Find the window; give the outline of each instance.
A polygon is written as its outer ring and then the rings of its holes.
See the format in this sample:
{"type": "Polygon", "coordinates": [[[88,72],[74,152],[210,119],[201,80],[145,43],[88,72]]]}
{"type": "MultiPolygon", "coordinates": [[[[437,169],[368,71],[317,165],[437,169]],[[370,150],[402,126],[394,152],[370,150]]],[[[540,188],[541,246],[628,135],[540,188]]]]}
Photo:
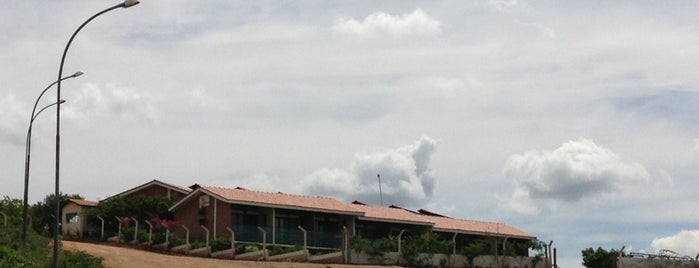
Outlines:
{"type": "Polygon", "coordinates": [[[79,219],[79,217],[77,213],[67,213],[66,216],[66,222],[69,223],[78,223],[79,219]]]}

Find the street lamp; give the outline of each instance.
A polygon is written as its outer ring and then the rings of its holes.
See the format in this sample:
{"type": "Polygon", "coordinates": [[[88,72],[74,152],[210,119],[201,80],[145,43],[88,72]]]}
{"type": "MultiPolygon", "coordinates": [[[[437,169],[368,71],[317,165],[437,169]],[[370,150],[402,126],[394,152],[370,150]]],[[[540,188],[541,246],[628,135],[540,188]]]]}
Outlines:
{"type": "MultiPolygon", "coordinates": [[[[58,82],[57,80],[44,89],[39,96],[36,101],[33,108],[27,133],[26,141],[25,162],[25,173],[24,194],[23,207],[22,226],[22,230],[21,237],[23,247],[26,243],[27,222],[28,206],[28,195],[29,173],[30,168],[31,136],[32,126],[33,122],[38,115],[44,110],[49,107],[66,101],[60,100],[44,107],[37,112],[36,111],[37,106],[41,98],[48,89],[58,82]]],[[[60,79],[61,81],[67,79],[77,77],[85,73],[78,71],[72,75],[64,77],[60,79]]]]}
{"type": "Polygon", "coordinates": [[[58,268],[58,237],[60,216],[59,177],[59,170],[60,166],[59,162],[60,156],[60,118],[61,80],[66,54],[73,40],[79,31],[87,24],[95,18],[105,13],[118,8],[127,8],[139,4],[139,0],[125,0],[123,2],[99,12],[89,18],[77,28],[70,38],[63,52],[58,74],[57,96],[56,131],[55,169],[55,219],[54,223],[53,252],[53,267],[58,268]]]}

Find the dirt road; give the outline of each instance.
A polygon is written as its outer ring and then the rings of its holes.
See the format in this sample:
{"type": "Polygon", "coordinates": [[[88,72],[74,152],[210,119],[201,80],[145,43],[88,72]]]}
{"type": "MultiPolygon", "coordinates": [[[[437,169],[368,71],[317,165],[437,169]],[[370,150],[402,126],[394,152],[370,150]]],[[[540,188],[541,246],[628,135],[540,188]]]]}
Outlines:
{"type": "MultiPolygon", "coordinates": [[[[285,262],[262,262],[246,261],[226,260],[162,254],[135,249],[101,244],[97,244],[69,241],[62,241],[64,250],[77,251],[81,250],[91,255],[104,258],[103,264],[109,268],[130,268],[134,267],[153,268],[158,268],[165,267],[172,268],[177,267],[200,268],[238,267],[247,268],[256,268],[260,267],[271,268],[355,268],[357,267],[368,268],[373,266],[355,266],[351,265],[295,263],[285,262]]],[[[386,266],[374,266],[384,268],[386,266]]]]}

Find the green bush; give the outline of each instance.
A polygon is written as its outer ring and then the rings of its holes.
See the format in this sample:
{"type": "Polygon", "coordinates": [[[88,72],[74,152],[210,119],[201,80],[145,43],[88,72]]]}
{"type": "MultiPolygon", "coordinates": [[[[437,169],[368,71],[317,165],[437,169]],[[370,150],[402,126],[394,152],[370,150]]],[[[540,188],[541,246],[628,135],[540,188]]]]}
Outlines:
{"type": "Polygon", "coordinates": [[[211,241],[210,240],[210,244],[212,252],[220,251],[230,249],[231,247],[231,243],[230,239],[224,238],[218,238],[211,241]]]}
{"type": "MultiPolygon", "coordinates": [[[[22,246],[20,225],[21,219],[21,207],[22,201],[18,199],[12,199],[6,197],[0,201],[0,210],[7,214],[9,219],[13,223],[6,226],[0,226],[0,267],[50,267],[52,260],[51,248],[49,246],[49,239],[40,235],[32,229],[28,227],[26,244],[22,246]]],[[[59,267],[66,268],[81,267],[91,268],[95,267],[100,268],[102,260],[91,256],[83,252],[74,253],[66,251],[61,251],[59,258],[59,267]]]]}
{"type": "Polygon", "coordinates": [[[103,259],[99,257],[95,257],[86,253],[83,251],[79,251],[74,253],[69,251],[63,251],[62,257],[59,260],[59,267],[66,268],[104,268],[102,263],[103,259]]]}
{"type": "Polygon", "coordinates": [[[170,248],[185,244],[185,239],[177,237],[178,236],[170,235],[169,240],[169,248],[170,248]]]}
{"type": "Polygon", "coordinates": [[[302,249],[303,248],[299,245],[296,245],[292,247],[287,247],[275,246],[271,248],[269,255],[271,256],[283,254],[298,251],[302,249]]]}
{"type": "Polygon", "coordinates": [[[261,250],[261,246],[260,246],[256,244],[248,243],[236,243],[235,246],[235,251],[237,254],[244,253],[253,252],[261,250]]]}
{"type": "Polygon", "coordinates": [[[398,246],[398,242],[396,237],[392,236],[386,237],[373,241],[369,239],[359,236],[354,236],[351,241],[351,247],[356,250],[367,254],[373,257],[381,255],[386,252],[393,252],[397,251],[398,246]]]}

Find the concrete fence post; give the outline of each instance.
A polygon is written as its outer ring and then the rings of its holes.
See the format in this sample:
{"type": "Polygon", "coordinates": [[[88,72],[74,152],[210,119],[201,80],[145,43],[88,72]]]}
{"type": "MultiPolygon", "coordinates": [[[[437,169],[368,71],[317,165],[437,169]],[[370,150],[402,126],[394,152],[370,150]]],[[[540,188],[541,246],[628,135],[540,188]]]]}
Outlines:
{"type": "Polygon", "coordinates": [[[105,221],[103,217],[102,219],[102,217],[98,215],[97,218],[100,219],[101,223],[101,231],[100,240],[104,239],[104,229],[105,221]]]}
{"type": "Polygon", "coordinates": [[[184,225],[182,225],[182,227],[186,232],[186,240],[185,244],[188,245],[189,245],[189,238],[190,230],[184,225]]]}
{"type": "Polygon", "coordinates": [[[231,228],[227,227],[226,228],[231,234],[231,249],[235,249],[235,245],[234,247],[235,241],[235,234],[233,230],[231,228]]]}
{"type": "Polygon", "coordinates": [[[299,225],[298,228],[299,229],[303,232],[303,249],[306,250],[307,248],[307,232],[303,227],[299,225]]]}
{"type": "Polygon", "coordinates": [[[201,228],[205,231],[206,235],[206,247],[209,247],[209,229],[204,226],[205,225],[200,225],[201,228]]]}
{"type": "Polygon", "coordinates": [[[266,249],[266,232],[262,227],[258,226],[257,225],[258,230],[262,233],[263,237],[263,243],[262,241],[263,246],[264,256],[263,255],[263,260],[266,260],[267,256],[266,249]]]}
{"type": "Polygon", "coordinates": [[[151,222],[146,220],[147,221],[143,221],[148,225],[149,225],[149,230],[148,243],[149,247],[152,243],[152,234],[153,226],[151,222]]]}
{"type": "Polygon", "coordinates": [[[135,217],[131,217],[135,224],[134,238],[132,242],[132,243],[137,244],[138,242],[138,225],[139,225],[138,221],[135,217]]]}
{"type": "Polygon", "coordinates": [[[122,219],[117,216],[115,216],[115,217],[119,223],[118,226],[117,241],[115,242],[119,243],[121,239],[121,228],[123,221],[122,219]]]}

